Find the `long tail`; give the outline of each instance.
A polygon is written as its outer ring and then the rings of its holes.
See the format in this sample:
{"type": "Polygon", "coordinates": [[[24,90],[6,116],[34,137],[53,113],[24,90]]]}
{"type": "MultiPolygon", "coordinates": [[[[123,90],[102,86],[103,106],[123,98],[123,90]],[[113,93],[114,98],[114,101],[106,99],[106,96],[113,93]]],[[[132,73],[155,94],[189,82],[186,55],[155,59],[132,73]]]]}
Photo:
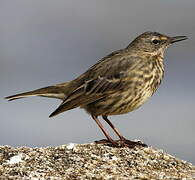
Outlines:
{"type": "Polygon", "coordinates": [[[50,86],[38,89],[31,91],[18,94],[6,97],[4,98],[7,99],[9,100],[7,101],[11,101],[13,100],[22,98],[30,96],[39,96],[53,98],[61,99],[63,100],[66,96],[66,95],[68,92],[68,85],[69,83],[67,82],[65,83],[63,83],[52,86],[50,86]]]}

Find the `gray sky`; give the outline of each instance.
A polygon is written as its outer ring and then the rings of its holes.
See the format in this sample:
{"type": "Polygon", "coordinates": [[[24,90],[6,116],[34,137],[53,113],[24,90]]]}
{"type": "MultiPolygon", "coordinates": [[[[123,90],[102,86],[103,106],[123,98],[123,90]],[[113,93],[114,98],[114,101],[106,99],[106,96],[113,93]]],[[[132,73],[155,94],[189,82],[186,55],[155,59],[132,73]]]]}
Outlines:
{"type": "Polygon", "coordinates": [[[43,98],[28,98],[10,102],[5,101],[2,97],[74,79],[101,58],[113,51],[125,47],[138,35],[146,31],[157,31],[171,36],[180,35],[187,35],[190,40],[178,43],[169,48],[165,57],[166,73],[163,83],[155,95],[144,105],[140,109],[125,115],[111,117],[113,123],[119,128],[123,135],[130,139],[140,139],[149,145],[162,149],[185,160],[195,163],[194,151],[195,147],[195,118],[194,114],[195,106],[195,64],[194,60],[195,40],[195,0],[174,0],[170,1],[142,0],[132,1],[126,0],[122,1],[114,0],[85,0],[81,1],[71,0],[41,0],[18,0],[12,1],[0,0],[0,80],[1,86],[0,97],[0,144],[16,146],[40,146],[59,145],[72,142],[77,143],[85,143],[104,138],[94,121],[81,109],[71,110],[49,120],[48,115],[57,108],[60,102],[59,100],[43,98]]]}

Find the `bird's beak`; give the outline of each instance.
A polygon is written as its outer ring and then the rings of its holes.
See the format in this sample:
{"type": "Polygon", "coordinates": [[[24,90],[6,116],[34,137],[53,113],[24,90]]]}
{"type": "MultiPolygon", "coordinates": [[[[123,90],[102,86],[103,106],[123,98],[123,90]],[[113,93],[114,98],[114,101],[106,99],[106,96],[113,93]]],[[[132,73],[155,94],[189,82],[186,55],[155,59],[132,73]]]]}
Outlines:
{"type": "Polygon", "coordinates": [[[182,41],[188,39],[187,36],[174,36],[176,37],[171,37],[170,40],[171,44],[177,42],[182,41]]]}

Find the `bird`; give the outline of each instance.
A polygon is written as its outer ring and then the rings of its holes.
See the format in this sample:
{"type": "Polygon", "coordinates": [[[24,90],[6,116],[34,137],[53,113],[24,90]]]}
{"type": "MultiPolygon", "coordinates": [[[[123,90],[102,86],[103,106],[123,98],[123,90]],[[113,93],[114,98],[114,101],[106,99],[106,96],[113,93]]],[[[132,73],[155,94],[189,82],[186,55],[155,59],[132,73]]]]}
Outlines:
{"type": "Polygon", "coordinates": [[[160,85],[164,75],[164,52],[169,46],[176,42],[182,41],[188,38],[185,36],[176,36],[172,37],[156,32],[147,31],[135,38],[127,47],[113,52],[98,61],[85,72],[71,81],[50,86],[6,97],[6,99],[10,101],[30,96],[39,96],[51,98],[56,98],[62,100],[62,102],[59,106],[49,117],[52,117],[66,111],[79,107],[84,109],[92,118],[97,124],[102,131],[106,138],[95,142],[98,143],[106,143],[116,147],[122,147],[126,146],[131,148],[137,146],[148,146],[140,141],[134,141],[126,139],[112,123],[108,118],[108,116],[124,114],[133,111],[143,105],[154,93],[160,85]],[[114,131],[119,138],[118,140],[114,140],[102,124],[99,118],[100,116],[114,131]]]}

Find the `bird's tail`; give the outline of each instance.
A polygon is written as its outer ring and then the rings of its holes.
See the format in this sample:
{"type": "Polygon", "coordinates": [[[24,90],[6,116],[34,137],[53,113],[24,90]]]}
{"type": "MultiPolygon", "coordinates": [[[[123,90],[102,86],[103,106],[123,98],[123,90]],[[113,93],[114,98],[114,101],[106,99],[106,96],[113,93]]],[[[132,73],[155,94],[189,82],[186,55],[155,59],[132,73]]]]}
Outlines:
{"type": "Polygon", "coordinates": [[[67,92],[68,94],[69,87],[68,89],[69,82],[65,82],[67,83],[63,83],[52,86],[50,86],[38,89],[31,91],[18,94],[6,97],[4,98],[7,99],[9,100],[7,101],[11,101],[17,99],[23,98],[29,96],[39,96],[53,98],[61,99],[63,100],[66,96],[67,92]]]}

